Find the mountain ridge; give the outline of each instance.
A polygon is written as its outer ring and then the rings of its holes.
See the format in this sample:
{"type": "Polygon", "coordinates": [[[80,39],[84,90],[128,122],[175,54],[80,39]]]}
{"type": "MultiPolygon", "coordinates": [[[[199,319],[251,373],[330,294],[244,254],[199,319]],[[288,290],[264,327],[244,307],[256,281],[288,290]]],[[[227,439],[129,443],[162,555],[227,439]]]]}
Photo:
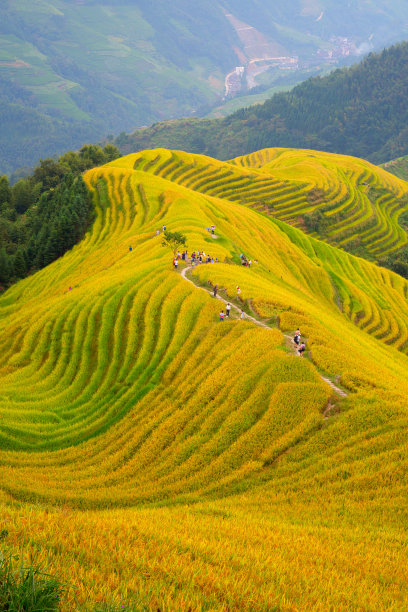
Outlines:
{"type": "Polygon", "coordinates": [[[225,159],[273,146],[308,148],[365,158],[374,163],[381,163],[402,155],[407,151],[405,121],[407,113],[403,101],[408,93],[408,84],[405,67],[408,61],[408,43],[400,43],[378,54],[371,54],[362,62],[350,68],[335,71],[326,77],[316,77],[302,83],[289,92],[276,94],[269,100],[262,104],[239,110],[224,119],[187,119],[154,125],[150,128],[141,129],[130,135],[122,134],[115,141],[123,153],[162,146],[170,148],[181,148],[196,153],[205,153],[211,156],[225,159]]]}
{"type": "Polygon", "coordinates": [[[199,0],[192,4],[184,0],[176,0],[170,4],[159,1],[137,0],[133,2],[109,0],[99,3],[88,0],[73,4],[63,0],[36,1],[27,5],[6,0],[0,8],[0,79],[3,105],[0,147],[1,172],[10,172],[18,166],[35,164],[39,157],[49,156],[113,134],[162,119],[171,119],[182,115],[205,114],[221,100],[225,93],[227,74],[242,66],[247,74],[235,84],[245,92],[247,80],[266,88],[282,81],[283,85],[292,84],[296,79],[281,79],[287,72],[298,73],[297,82],[309,73],[324,69],[368,51],[372,45],[377,48],[403,37],[406,31],[406,9],[396,0],[388,1],[385,14],[380,7],[367,6],[360,0],[345,13],[338,10],[331,0],[320,0],[312,5],[303,0],[277,1],[272,8],[257,0],[226,2],[199,0]],[[226,16],[226,12],[245,24],[249,32],[256,32],[255,47],[251,50],[252,41],[242,40],[226,16]],[[18,115],[24,118],[24,130],[19,129],[18,115]],[[36,130],[36,121],[43,127],[36,130]],[[318,20],[322,10],[325,16],[318,20]]]}

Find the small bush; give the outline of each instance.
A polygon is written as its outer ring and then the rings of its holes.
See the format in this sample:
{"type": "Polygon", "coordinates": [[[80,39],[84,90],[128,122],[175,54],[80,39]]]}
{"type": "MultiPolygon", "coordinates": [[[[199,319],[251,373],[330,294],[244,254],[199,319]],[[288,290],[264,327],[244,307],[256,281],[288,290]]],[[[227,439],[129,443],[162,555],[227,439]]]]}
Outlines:
{"type": "Polygon", "coordinates": [[[58,579],[44,572],[41,567],[26,565],[18,555],[9,552],[0,554],[0,610],[10,612],[52,612],[58,609],[60,599],[63,589],[58,579]]]}

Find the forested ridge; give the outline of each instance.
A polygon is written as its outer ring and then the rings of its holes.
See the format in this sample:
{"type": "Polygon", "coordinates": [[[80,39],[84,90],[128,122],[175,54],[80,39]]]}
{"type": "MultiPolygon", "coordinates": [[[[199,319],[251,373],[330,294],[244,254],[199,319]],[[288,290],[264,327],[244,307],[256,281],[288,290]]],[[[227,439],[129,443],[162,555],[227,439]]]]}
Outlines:
{"type": "Polygon", "coordinates": [[[44,267],[61,256],[70,249],[83,237],[93,218],[93,206],[91,197],[81,175],[86,170],[113,160],[120,156],[118,151],[113,145],[106,145],[103,150],[99,145],[86,145],[78,152],[67,152],[57,160],[49,158],[42,160],[29,177],[23,178],[11,186],[7,176],[0,176],[0,291],[25,276],[44,267]]]}
{"type": "Polygon", "coordinates": [[[289,92],[277,94],[263,104],[239,110],[225,119],[213,120],[189,119],[155,124],[151,128],[138,130],[131,135],[122,134],[114,141],[124,153],[155,147],[181,148],[190,152],[203,153],[222,159],[227,159],[267,147],[301,147],[346,154],[364,158],[377,164],[408,153],[408,108],[406,101],[408,94],[408,43],[400,43],[378,54],[371,54],[359,64],[349,68],[339,69],[327,76],[309,79],[289,92]]]}
{"type": "MultiPolygon", "coordinates": [[[[334,63],[356,61],[357,56],[371,48],[380,49],[407,37],[408,25],[408,7],[400,0],[378,0],[374,3],[356,0],[345,7],[333,0],[276,0],[272,3],[255,0],[175,0],[171,2],[139,0],[126,1],[54,0],[27,2],[0,1],[0,101],[2,108],[0,119],[0,173],[11,173],[21,166],[34,166],[40,158],[61,154],[68,149],[78,149],[83,143],[92,142],[159,121],[187,116],[204,116],[224,102],[225,76],[238,65],[247,65],[259,55],[281,56],[299,59],[299,68],[292,71],[272,67],[255,79],[257,85],[266,89],[280,85],[282,74],[292,77],[290,84],[302,82],[308,70],[325,71],[334,63]],[[248,39],[239,27],[247,27],[252,33],[248,39]],[[349,54],[344,55],[341,46],[345,40],[349,54]],[[257,40],[262,46],[258,55],[257,40]]],[[[243,92],[249,84],[244,78],[243,92]]]]}
{"type": "MultiPolygon", "coordinates": [[[[92,122],[90,120],[74,121],[56,110],[52,112],[47,111],[39,103],[38,98],[12,80],[5,78],[0,75],[0,102],[1,106],[0,121],[0,157],[1,171],[11,175],[16,168],[20,169],[28,164],[33,167],[39,159],[48,157],[56,152],[62,152],[70,148],[77,149],[81,143],[96,141],[100,135],[106,132],[108,123],[104,123],[101,119],[95,128],[96,121],[92,122]]],[[[110,110],[118,109],[118,101],[111,102],[110,110]]],[[[120,112],[125,110],[119,107],[120,112]]]]}

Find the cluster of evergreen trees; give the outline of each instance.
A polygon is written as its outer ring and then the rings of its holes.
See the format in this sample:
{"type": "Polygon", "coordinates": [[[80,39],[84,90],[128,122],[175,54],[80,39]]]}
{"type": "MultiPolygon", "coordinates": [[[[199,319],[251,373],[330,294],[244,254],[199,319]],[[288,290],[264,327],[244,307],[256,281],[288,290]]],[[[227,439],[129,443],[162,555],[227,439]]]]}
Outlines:
{"type": "Polygon", "coordinates": [[[104,164],[120,156],[118,149],[109,143],[103,149],[97,145],[86,145],[78,152],[67,152],[57,160],[49,159],[42,160],[29,177],[21,179],[12,186],[6,176],[0,176],[0,288],[6,288],[14,282],[49,264],[70,249],[83,237],[93,218],[93,207],[91,198],[81,175],[87,169],[104,164]]]}

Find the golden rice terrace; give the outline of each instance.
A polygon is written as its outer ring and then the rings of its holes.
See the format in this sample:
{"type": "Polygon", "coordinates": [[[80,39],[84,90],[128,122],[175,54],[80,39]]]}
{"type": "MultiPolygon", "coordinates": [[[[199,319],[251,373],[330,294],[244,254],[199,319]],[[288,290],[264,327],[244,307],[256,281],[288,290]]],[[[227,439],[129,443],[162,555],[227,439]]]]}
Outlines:
{"type": "Polygon", "coordinates": [[[408,407],[408,283],[402,277],[337,248],[357,240],[375,260],[408,243],[398,218],[408,209],[408,184],[361,160],[310,151],[266,150],[228,162],[163,149],[133,154],[84,175],[93,196],[98,217],[84,240],[61,259],[11,288],[0,299],[0,524],[12,546],[26,541],[25,555],[33,554],[75,589],[66,591],[61,610],[87,610],[404,610],[408,608],[407,461],[408,407]],[[172,268],[172,253],[162,245],[161,227],[186,234],[189,253],[201,250],[219,261],[188,270],[192,285],[172,268]],[[233,316],[221,323],[218,312],[225,305],[202,290],[218,284],[220,294],[263,324],[233,316]],[[297,357],[290,339],[298,326],[307,342],[305,358],[297,357]],[[340,397],[324,379],[330,379],[348,395],[340,397]],[[310,220],[318,218],[325,232],[311,229],[310,220]],[[253,262],[250,268],[241,266],[241,253],[253,262]],[[214,237],[206,229],[215,224],[214,237]]]}

